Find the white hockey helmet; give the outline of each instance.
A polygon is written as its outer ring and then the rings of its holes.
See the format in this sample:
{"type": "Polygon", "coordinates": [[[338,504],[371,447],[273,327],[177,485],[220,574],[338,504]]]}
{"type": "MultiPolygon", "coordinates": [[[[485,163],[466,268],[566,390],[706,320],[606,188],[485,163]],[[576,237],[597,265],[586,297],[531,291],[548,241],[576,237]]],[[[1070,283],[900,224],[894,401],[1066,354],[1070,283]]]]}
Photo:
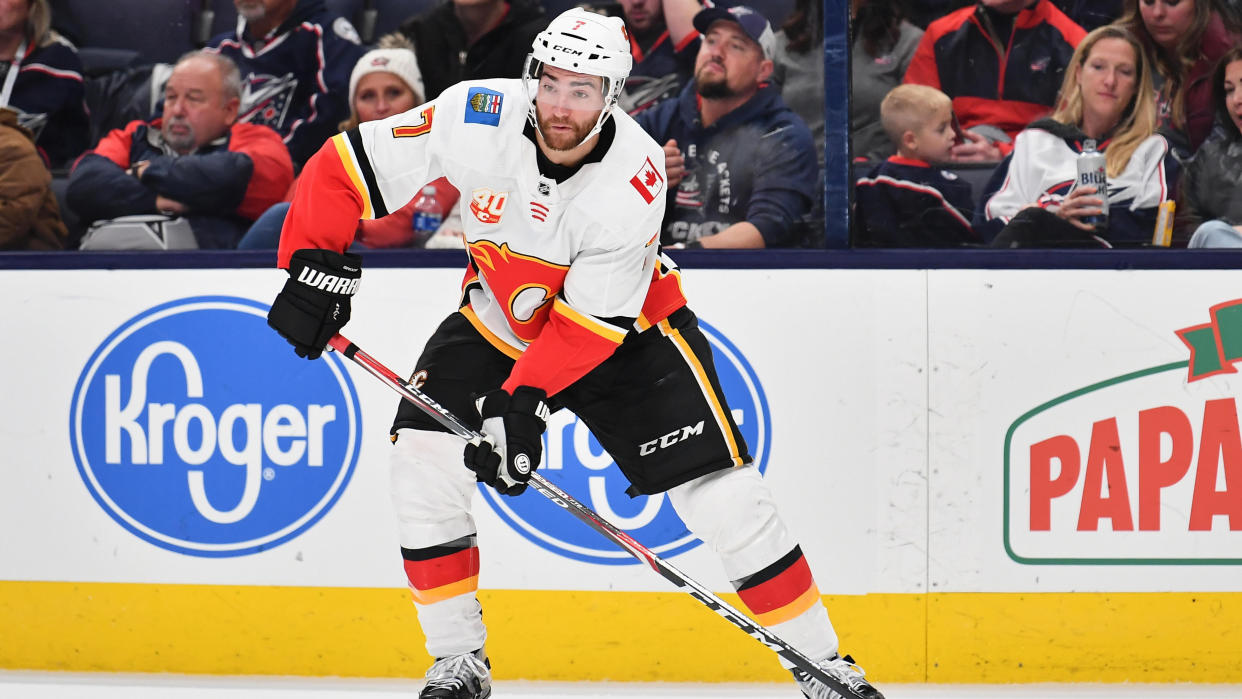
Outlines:
{"type": "Polygon", "coordinates": [[[547,65],[582,74],[598,76],[603,79],[601,112],[593,129],[584,140],[589,139],[598,132],[616,104],[633,64],[630,45],[624,22],[621,18],[603,15],[580,8],[571,8],[553,19],[545,30],[539,33],[533,41],[531,53],[527,57],[523,74],[531,101],[528,117],[538,129],[538,123],[535,113],[535,100],[540,76],[547,65]]]}

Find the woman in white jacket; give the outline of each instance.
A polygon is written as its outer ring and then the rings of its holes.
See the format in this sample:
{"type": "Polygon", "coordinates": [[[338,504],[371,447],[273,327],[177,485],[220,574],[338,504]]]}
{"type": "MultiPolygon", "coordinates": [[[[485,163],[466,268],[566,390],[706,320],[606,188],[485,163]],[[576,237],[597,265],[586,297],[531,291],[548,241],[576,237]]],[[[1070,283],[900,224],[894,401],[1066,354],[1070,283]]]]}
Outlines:
{"type": "Polygon", "coordinates": [[[1127,29],[1107,25],[1090,32],[1077,47],[1061,89],[1057,108],[1051,117],[1034,122],[1018,135],[1002,185],[982,208],[982,234],[995,234],[994,247],[1104,247],[1141,245],[1152,241],[1159,204],[1170,197],[1178,166],[1165,139],[1156,132],[1158,120],[1149,61],[1138,40],[1127,29]],[[1078,157],[1090,139],[1106,157],[1108,208],[1107,224],[1092,225],[1083,219],[1100,214],[1102,201],[1094,186],[1076,186],[1078,157]]]}

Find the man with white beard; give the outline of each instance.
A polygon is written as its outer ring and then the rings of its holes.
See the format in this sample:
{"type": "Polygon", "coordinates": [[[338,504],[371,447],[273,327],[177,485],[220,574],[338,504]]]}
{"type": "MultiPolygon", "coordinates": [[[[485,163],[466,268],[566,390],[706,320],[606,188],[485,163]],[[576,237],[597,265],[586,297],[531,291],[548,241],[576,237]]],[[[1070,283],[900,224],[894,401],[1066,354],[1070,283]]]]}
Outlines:
{"type": "Polygon", "coordinates": [[[228,58],[198,50],[179,59],[164,87],[164,116],[150,121],[134,121],[105,135],[95,149],[84,154],[71,173],[67,194],[68,203],[83,222],[146,214],[184,217],[189,223],[200,249],[233,249],[252,221],[283,197],[293,180],[293,165],[279,135],[266,126],[238,122],[241,85],[238,69],[228,58]]]}

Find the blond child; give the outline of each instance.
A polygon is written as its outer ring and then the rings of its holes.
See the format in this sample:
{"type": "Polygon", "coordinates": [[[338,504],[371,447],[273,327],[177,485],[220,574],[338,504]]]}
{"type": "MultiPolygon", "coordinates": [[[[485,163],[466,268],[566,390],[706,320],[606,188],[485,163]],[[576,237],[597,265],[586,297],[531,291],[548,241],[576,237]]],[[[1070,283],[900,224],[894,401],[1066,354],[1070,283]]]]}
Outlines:
{"type": "Polygon", "coordinates": [[[970,184],[932,164],[950,161],[952,148],[958,141],[950,98],[938,89],[918,84],[903,84],[892,89],[881,102],[881,124],[897,149],[897,154],[880,163],[856,183],[855,212],[855,244],[861,246],[896,247],[937,247],[967,245],[981,242],[971,227],[974,203],[970,184]]]}

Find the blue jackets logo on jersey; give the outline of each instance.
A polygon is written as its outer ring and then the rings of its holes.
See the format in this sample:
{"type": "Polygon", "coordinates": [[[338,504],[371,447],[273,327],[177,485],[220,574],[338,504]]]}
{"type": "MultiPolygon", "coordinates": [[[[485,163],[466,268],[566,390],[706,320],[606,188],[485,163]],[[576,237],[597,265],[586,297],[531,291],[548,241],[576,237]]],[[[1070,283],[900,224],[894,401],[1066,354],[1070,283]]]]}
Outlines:
{"type": "Polygon", "coordinates": [[[267,304],[234,297],[207,296],[182,299],[156,306],[127,321],[100,344],[79,376],[69,413],[71,445],[79,473],[93,498],[118,524],[144,540],[173,552],[206,557],[238,556],[267,550],[299,535],[318,521],[337,501],[351,477],[360,449],[361,416],[356,391],[338,357],[325,353],[325,361],[307,362],[295,358],[284,341],[265,324],[267,304]]]}
{"type": "MultiPolygon", "coordinates": [[[[628,481],[581,421],[566,409],[551,415],[544,437],[544,463],[538,472],[644,544],[656,554],[666,558],[686,552],[700,544],[677,515],[665,494],[632,498],[625,493],[628,481]]],[[[490,486],[479,485],[485,501],[512,528],[535,545],[574,560],[605,565],[627,565],[639,562],[546,498],[535,495],[512,498],[498,495],[490,486]]],[[[711,344],[720,382],[738,425],[761,472],[766,470],[771,438],[769,412],[765,394],[756,374],[739,350],[721,334],[699,318],[699,328],[711,344]]],[[[670,442],[695,432],[696,426],[690,425],[664,439],[670,442]]],[[[659,449],[662,443],[658,440],[642,448],[659,449]]]]}
{"type": "Polygon", "coordinates": [[[464,117],[465,123],[477,123],[492,126],[498,126],[502,107],[503,93],[484,88],[476,87],[469,90],[467,98],[467,106],[464,117]]]}

